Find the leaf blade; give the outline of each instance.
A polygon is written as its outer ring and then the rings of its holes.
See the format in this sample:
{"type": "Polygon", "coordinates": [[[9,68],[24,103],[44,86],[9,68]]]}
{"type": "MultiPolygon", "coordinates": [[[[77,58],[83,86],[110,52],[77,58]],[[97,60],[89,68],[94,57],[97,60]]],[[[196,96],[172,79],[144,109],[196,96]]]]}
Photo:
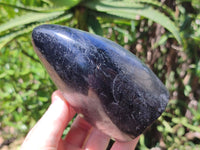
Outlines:
{"type": "MultiPolygon", "coordinates": [[[[9,34],[3,35],[5,36],[0,37],[0,50],[8,43],[17,37],[24,34],[31,32],[33,29],[34,28],[37,26],[44,24],[44,22],[40,22],[42,23],[38,23],[36,24],[30,25],[27,27],[21,28],[19,31],[13,32],[9,34]]],[[[65,15],[50,21],[48,22],[53,24],[65,21],[71,18],[72,16],[72,15],[70,12],[69,14],[65,14],[65,15]]]]}
{"type": "Polygon", "coordinates": [[[160,24],[173,34],[173,35],[179,43],[181,43],[181,39],[178,31],[176,27],[172,21],[166,16],[162,13],[148,5],[143,4],[132,1],[128,1],[124,0],[124,1],[111,2],[105,1],[95,1],[84,3],[83,5],[88,8],[97,11],[102,12],[113,15],[122,17],[128,19],[136,19],[136,15],[139,15],[149,19],[159,24],[160,24]]]}
{"type": "Polygon", "coordinates": [[[36,12],[28,13],[24,15],[17,17],[5,23],[0,25],[0,33],[15,27],[27,24],[34,22],[37,22],[43,20],[43,21],[54,18],[58,16],[63,14],[65,12],[63,11],[58,11],[60,12],[44,13],[40,13],[36,12]]]}

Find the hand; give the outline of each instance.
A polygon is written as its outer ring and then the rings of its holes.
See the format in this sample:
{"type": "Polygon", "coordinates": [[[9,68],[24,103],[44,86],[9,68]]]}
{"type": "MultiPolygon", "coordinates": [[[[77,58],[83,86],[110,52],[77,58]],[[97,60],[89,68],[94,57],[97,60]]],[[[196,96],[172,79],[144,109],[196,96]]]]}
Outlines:
{"type": "MultiPolygon", "coordinates": [[[[52,103],[46,112],[43,116],[31,130],[28,134],[24,141],[22,145],[21,150],[85,150],[105,150],[108,145],[110,139],[111,138],[94,128],[82,118],[79,116],[76,117],[67,136],[63,140],[61,137],[65,128],[70,121],[76,113],[73,109],[67,102],[59,91],[55,91],[52,96],[52,103]]],[[[110,150],[132,150],[136,147],[139,137],[130,142],[115,142],[110,150]]]]}

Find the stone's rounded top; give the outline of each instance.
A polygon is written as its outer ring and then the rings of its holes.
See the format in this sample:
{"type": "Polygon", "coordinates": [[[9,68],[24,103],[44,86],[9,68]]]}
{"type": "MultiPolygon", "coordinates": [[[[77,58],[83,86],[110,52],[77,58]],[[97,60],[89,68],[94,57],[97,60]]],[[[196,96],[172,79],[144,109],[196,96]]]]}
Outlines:
{"type": "Polygon", "coordinates": [[[145,65],[134,55],[119,45],[105,38],[79,30],[63,26],[55,25],[43,25],[33,29],[32,37],[34,48],[40,59],[46,68],[53,81],[62,92],[67,100],[77,112],[82,114],[89,123],[103,132],[117,140],[124,141],[128,141],[136,137],[140,134],[160,116],[165,109],[170,95],[162,83],[149,68],[145,65]]]}

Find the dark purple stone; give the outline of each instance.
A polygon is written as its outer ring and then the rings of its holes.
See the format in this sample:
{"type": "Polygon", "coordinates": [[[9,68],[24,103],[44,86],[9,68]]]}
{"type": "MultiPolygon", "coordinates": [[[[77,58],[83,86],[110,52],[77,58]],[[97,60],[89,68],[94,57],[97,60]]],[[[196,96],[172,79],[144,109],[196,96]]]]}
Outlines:
{"type": "Polygon", "coordinates": [[[138,136],[162,114],[168,102],[169,96],[168,92],[164,86],[151,70],[147,67],[134,55],[117,44],[105,38],[82,31],[63,26],[53,25],[42,25],[33,30],[32,36],[34,48],[40,59],[46,68],[53,81],[62,92],[67,101],[71,104],[78,113],[83,114],[84,118],[95,127],[117,140],[124,141],[128,141],[138,136]]]}

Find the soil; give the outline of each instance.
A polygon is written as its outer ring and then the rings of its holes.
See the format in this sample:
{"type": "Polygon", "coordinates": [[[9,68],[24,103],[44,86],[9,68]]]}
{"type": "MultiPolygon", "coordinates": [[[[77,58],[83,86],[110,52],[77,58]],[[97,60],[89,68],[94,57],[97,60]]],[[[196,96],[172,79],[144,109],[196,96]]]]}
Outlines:
{"type": "Polygon", "coordinates": [[[24,137],[22,137],[18,139],[13,139],[5,140],[0,137],[0,150],[19,150],[22,143],[23,143],[24,139],[24,137]]]}

